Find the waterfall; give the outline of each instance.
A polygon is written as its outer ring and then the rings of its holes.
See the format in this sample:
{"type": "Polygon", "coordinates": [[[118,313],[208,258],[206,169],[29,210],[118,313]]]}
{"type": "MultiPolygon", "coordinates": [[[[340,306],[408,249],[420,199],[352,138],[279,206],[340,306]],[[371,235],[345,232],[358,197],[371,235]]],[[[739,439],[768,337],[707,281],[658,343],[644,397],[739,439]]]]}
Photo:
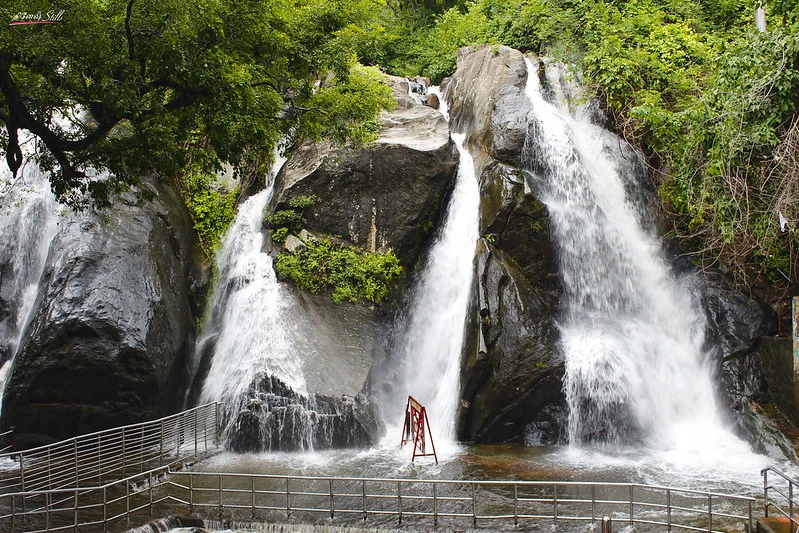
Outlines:
{"type": "MultiPolygon", "coordinates": [[[[42,172],[32,160],[27,157],[14,180],[5,164],[0,175],[0,232],[4,237],[0,247],[0,366],[0,393],[4,390],[8,374],[27,325],[38,294],[39,281],[43,273],[50,244],[58,231],[59,206],[51,192],[47,174],[42,172]]],[[[29,150],[23,148],[26,157],[29,150]]]]}
{"type": "MultiPolygon", "coordinates": [[[[402,412],[407,396],[411,395],[426,406],[435,442],[452,442],[456,440],[455,421],[458,406],[460,364],[469,296],[472,284],[475,245],[479,235],[478,224],[479,191],[472,158],[463,145],[464,134],[453,134],[460,158],[456,182],[443,224],[434,240],[412,289],[409,302],[396,327],[398,332],[394,341],[393,356],[399,371],[399,385],[381,404],[387,425],[396,425],[402,421],[402,412]]],[[[446,107],[442,98],[441,111],[446,118],[446,107]]]]}
{"type": "Polygon", "coordinates": [[[665,451],[677,448],[719,450],[725,442],[741,444],[724,430],[723,416],[717,407],[711,373],[703,351],[705,321],[687,286],[687,281],[677,278],[667,264],[653,229],[648,227],[646,197],[635,184],[635,166],[623,158],[633,156],[616,137],[591,122],[587,105],[570,114],[564,96],[556,94],[556,106],[543,97],[537,66],[527,59],[528,77],[526,92],[533,104],[524,155],[532,187],[547,206],[552,223],[564,293],[565,312],[561,319],[561,346],[566,358],[564,389],[569,407],[569,440],[575,446],[590,439],[614,445],[639,440],[665,451]]]}
{"type": "MultiPolygon", "coordinates": [[[[206,333],[198,343],[197,361],[202,354],[210,352],[211,362],[202,386],[201,402],[217,401],[223,403],[224,435],[229,441],[241,429],[238,415],[262,395],[295,395],[298,400],[306,395],[306,386],[302,363],[291,340],[293,301],[287,287],[277,281],[271,256],[264,248],[263,213],[273,194],[274,177],[285,159],[277,159],[270,186],[247,200],[241,205],[233,224],[224,238],[216,260],[217,277],[210,303],[210,313],[205,326],[206,333]],[[259,382],[266,376],[266,383],[259,382]]],[[[292,426],[291,439],[298,441],[301,448],[312,447],[309,424],[303,424],[302,415],[292,411],[290,418],[298,418],[292,426]]],[[[257,420],[257,430],[263,441],[274,442],[271,433],[273,426],[264,420],[257,420]]],[[[260,414],[267,418],[273,417],[272,409],[260,414]]]]}

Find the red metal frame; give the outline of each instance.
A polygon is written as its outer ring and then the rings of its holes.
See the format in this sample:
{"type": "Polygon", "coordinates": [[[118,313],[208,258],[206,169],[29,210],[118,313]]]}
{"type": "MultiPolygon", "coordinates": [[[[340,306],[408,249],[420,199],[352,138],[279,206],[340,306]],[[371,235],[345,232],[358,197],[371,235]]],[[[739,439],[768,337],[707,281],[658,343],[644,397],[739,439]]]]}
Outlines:
{"type": "Polygon", "coordinates": [[[414,446],[412,458],[412,462],[418,457],[433,456],[436,462],[438,462],[429,422],[425,407],[410,395],[406,404],[405,415],[405,419],[402,433],[401,448],[407,442],[413,440],[414,446]],[[432,453],[426,453],[426,434],[429,435],[429,442],[432,449],[432,453]]]}

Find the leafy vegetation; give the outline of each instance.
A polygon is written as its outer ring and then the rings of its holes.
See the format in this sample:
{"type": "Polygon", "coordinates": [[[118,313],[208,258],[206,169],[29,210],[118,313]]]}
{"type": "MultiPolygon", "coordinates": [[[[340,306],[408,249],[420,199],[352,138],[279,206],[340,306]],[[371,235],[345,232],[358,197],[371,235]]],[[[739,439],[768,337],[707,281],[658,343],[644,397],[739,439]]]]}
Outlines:
{"type": "Polygon", "coordinates": [[[397,19],[413,25],[401,38],[387,41],[385,62],[398,71],[418,73],[437,79],[454,72],[457,49],[463,44],[502,44],[572,62],[582,70],[586,82],[613,115],[621,133],[645,152],[659,186],[664,206],[673,216],[673,233],[689,245],[704,264],[721,263],[748,284],[752,272],[764,271],[774,280],[784,274],[796,283],[799,258],[799,189],[796,166],[799,155],[799,3],[782,0],[767,3],[769,30],[764,34],[754,29],[754,3],[741,0],[475,0],[425,11],[409,1],[397,19]]]}
{"type": "Polygon", "coordinates": [[[403,270],[395,254],[390,251],[386,253],[371,253],[339,244],[335,244],[329,239],[321,239],[307,241],[305,246],[292,252],[281,252],[274,266],[279,277],[290,279],[300,288],[315,293],[331,289],[333,302],[340,303],[346,301],[355,302],[361,299],[373,302],[381,302],[390,295],[403,275],[403,270]]]}
{"type": "MultiPolygon", "coordinates": [[[[24,129],[39,137],[37,157],[44,168],[53,170],[52,187],[61,200],[76,206],[92,200],[101,205],[117,192],[148,172],[179,183],[206,247],[212,250],[231,217],[233,194],[216,189],[209,178],[229,163],[238,177],[264,172],[276,140],[287,134],[363,144],[376,138],[378,112],[394,103],[377,67],[398,75],[425,75],[436,81],[454,72],[458,48],[472,44],[507,45],[574,63],[615,120],[621,134],[642,149],[651,165],[665,209],[673,215],[673,233],[689,244],[703,263],[723,263],[744,282],[748,273],[761,269],[774,279],[784,274],[797,283],[799,204],[799,4],[792,0],[768,0],[768,33],[754,30],[754,3],[744,0],[336,0],[154,1],[53,0],[50,8],[66,10],[60,25],[20,27],[0,23],[0,142],[12,171],[20,165],[19,134],[24,129]],[[86,176],[89,166],[111,169],[114,178],[100,181],[86,176]]],[[[302,206],[292,206],[268,222],[280,238],[302,223],[302,206]]],[[[9,0],[4,16],[31,8],[21,0],[9,0]]]]}
{"type": "MultiPolygon", "coordinates": [[[[9,168],[15,173],[21,163],[19,133],[25,129],[39,138],[37,157],[42,168],[53,171],[51,182],[58,199],[73,205],[106,204],[116,191],[136,182],[139,175],[153,174],[168,180],[185,171],[199,144],[208,155],[193,161],[204,173],[215,174],[227,162],[240,174],[263,171],[276,141],[289,133],[362,143],[374,138],[376,113],[393,102],[378,70],[357,65],[357,50],[379,30],[370,23],[379,0],[300,0],[288,3],[277,0],[203,0],[195,3],[176,0],[128,0],[120,3],[95,0],[54,0],[48,8],[64,11],[62,24],[12,27],[6,19],[0,25],[0,118],[5,130],[0,138],[9,168]],[[87,172],[89,167],[110,169],[113,178],[96,181],[87,172]]],[[[3,18],[32,9],[28,0],[8,0],[2,8],[3,18]]]]}
{"type": "Polygon", "coordinates": [[[194,227],[204,252],[210,259],[218,248],[224,234],[235,218],[236,206],[240,191],[238,185],[228,192],[217,183],[215,176],[210,176],[199,171],[194,171],[183,175],[180,181],[181,185],[180,189],[187,207],[194,223],[194,227]]]}

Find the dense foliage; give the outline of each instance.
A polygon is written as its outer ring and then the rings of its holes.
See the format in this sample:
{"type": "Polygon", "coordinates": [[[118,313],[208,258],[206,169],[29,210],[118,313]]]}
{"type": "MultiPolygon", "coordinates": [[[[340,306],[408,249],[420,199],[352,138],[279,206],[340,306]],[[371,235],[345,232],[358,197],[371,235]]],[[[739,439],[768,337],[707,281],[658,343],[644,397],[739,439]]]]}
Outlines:
{"type": "MultiPolygon", "coordinates": [[[[784,274],[796,285],[799,242],[799,4],[791,0],[767,0],[768,32],[754,30],[754,2],[743,0],[296,0],[203,0],[197,3],[174,0],[54,0],[47,9],[66,10],[60,25],[18,27],[0,23],[0,119],[5,127],[0,138],[10,169],[19,165],[18,132],[29,131],[38,136],[37,153],[43,167],[53,170],[53,188],[62,200],[78,205],[90,197],[102,204],[116,191],[146,172],[178,181],[203,239],[213,248],[231,215],[231,196],[209,180],[228,162],[238,175],[260,173],[267,167],[275,141],[288,133],[364,144],[377,136],[376,112],[393,103],[376,67],[399,75],[426,75],[437,81],[455,71],[458,48],[477,43],[502,44],[572,62],[614,117],[621,133],[645,152],[661,192],[664,208],[673,213],[674,233],[690,246],[704,263],[723,263],[742,280],[760,269],[776,280],[784,274]],[[114,179],[93,179],[86,175],[89,166],[110,168],[114,179]]],[[[27,1],[12,0],[3,6],[3,17],[34,8],[27,1]]]]}
{"type": "Polygon", "coordinates": [[[361,299],[373,302],[381,302],[392,293],[403,273],[403,269],[394,253],[390,251],[386,253],[372,253],[335,243],[328,239],[311,240],[307,241],[305,246],[294,251],[280,253],[275,264],[275,269],[279,277],[291,279],[302,289],[315,293],[331,289],[334,302],[339,303],[346,301],[356,302],[361,299]]]}
{"type": "Polygon", "coordinates": [[[723,263],[744,282],[748,273],[764,270],[773,280],[788,275],[796,285],[799,244],[799,40],[799,3],[784,0],[766,1],[768,32],[760,33],[754,27],[754,2],[738,0],[475,0],[458,4],[439,14],[407,2],[402,22],[413,21],[412,27],[387,44],[386,51],[398,51],[382,59],[396,70],[427,75],[436,80],[454,71],[458,47],[478,43],[503,44],[577,64],[585,79],[614,116],[622,134],[645,152],[660,187],[664,207],[673,213],[674,233],[685,241],[703,263],[723,263]]]}
{"type": "Polygon", "coordinates": [[[16,172],[21,160],[19,132],[30,131],[39,139],[36,149],[41,166],[52,171],[53,190],[61,200],[77,206],[90,198],[102,205],[117,190],[148,172],[169,179],[193,161],[205,173],[215,173],[227,162],[239,173],[262,171],[276,141],[288,133],[362,142],[374,138],[376,112],[392,102],[389,89],[381,83],[379,72],[356,65],[357,49],[370,38],[370,22],[379,0],[202,0],[194,3],[175,0],[55,0],[43,10],[64,11],[61,24],[21,26],[8,25],[20,13],[40,9],[26,0],[4,2],[0,27],[0,120],[5,128],[0,139],[9,168],[16,172]],[[112,179],[91,179],[89,167],[110,169],[112,179]],[[200,146],[205,155],[194,158],[200,146]]]}

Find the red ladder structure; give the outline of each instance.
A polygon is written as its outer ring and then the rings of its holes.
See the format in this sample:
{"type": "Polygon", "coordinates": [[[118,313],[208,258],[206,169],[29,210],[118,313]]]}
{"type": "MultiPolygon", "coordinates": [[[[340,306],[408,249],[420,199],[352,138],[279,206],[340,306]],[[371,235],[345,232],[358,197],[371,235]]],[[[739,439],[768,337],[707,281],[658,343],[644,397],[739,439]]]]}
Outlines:
{"type": "Polygon", "coordinates": [[[414,444],[412,462],[418,457],[433,456],[437,464],[437,457],[431,431],[430,426],[425,407],[411,396],[409,396],[406,406],[404,423],[401,444],[401,448],[406,443],[412,440],[414,444]],[[429,435],[429,440],[432,450],[431,454],[426,452],[426,435],[429,435]]]}

